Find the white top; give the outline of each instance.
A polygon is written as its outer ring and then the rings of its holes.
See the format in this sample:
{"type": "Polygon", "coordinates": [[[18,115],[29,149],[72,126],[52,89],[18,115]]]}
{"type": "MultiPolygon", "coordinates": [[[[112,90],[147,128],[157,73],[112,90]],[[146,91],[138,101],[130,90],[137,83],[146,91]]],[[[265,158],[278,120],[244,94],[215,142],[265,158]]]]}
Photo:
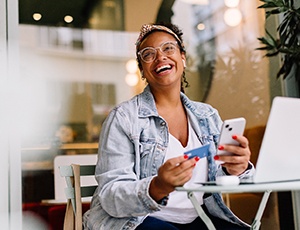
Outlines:
{"type": "MultiPolygon", "coordinates": [[[[182,224],[190,223],[199,216],[191,202],[188,198],[186,193],[182,192],[174,191],[169,194],[169,199],[167,205],[160,211],[151,214],[149,215],[165,221],[177,223],[182,224]]],[[[173,136],[169,133],[169,143],[168,148],[166,154],[165,161],[169,160],[168,159],[180,156],[185,152],[192,149],[200,147],[202,144],[198,139],[196,135],[189,122],[189,134],[187,146],[183,147],[179,141],[173,136]]],[[[188,187],[195,182],[203,181],[207,181],[208,173],[207,169],[208,167],[208,163],[206,158],[201,158],[196,164],[191,180],[184,185],[188,187]]],[[[200,205],[203,203],[203,192],[196,192],[195,195],[200,205]]]]}

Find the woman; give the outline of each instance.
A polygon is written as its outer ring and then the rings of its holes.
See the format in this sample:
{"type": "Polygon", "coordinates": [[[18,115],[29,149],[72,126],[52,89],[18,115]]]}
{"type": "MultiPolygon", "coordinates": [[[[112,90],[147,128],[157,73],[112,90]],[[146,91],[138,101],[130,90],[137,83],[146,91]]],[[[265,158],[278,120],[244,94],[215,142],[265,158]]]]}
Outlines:
{"type": "MultiPolygon", "coordinates": [[[[245,178],[253,174],[254,167],[249,161],[251,155],[248,145],[248,140],[242,136],[234,136],[241,146],[222,145],[218,147],[231,152],[235,156],[215,156],[217,143],[222,122],[216,110],[210,106],[206,104],[189,100],[182,91],[185,80],[184,74],[186,58],[181,32],[176,25],[144,25],[136,44],[137,58],[142,77],[146,80],[148,84],[142,93],[114,108],[105,121],[100,135],[99,154],[96,170],[96,178],[99,185],[92,200],[91,209],[84,215],[84,223],[85,229],[139,229],[202,229],[206,228],[184,192],[176,192],[174,187],[197,181],[215,180],[216,175],[223,175],[230,174],[245,178]],[[205,144],[210,144],[208,156],[204,158],[195,157],[190,159],[182,153],[188,150],[196,148],[205,144]],[[215,159],[224,162],[221,166],[216,164],[215,159]]],[[[197,199],[214,223],[217,229],[249,229],[248,225],[239,220],[224,204],[220,194],[209,194],[197,193],[197,199]]]]}

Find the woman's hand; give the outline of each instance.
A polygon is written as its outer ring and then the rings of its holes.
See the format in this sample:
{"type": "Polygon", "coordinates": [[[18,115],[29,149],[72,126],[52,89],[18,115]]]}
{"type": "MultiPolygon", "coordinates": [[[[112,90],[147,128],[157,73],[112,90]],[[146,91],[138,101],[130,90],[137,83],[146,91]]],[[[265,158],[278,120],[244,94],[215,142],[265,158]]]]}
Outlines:
{"type": "Polygon", "coordinates": [[[168,195],[170,192],[174,191],[176,186],[181,186],[185,183],[191,179],[193,171],[197,161],[199,161],[200,157],[195,157],[190,159],[185,155],[167,160],[158,170],[158,176],[154,177],[150,184],[149,193],[152,198],[157,201],[168,195]]]}
{"type": "Polygon", "coordinates": [[[247,138],[243,136],[234,135],[231,137],[240,143],[240,145],[239,146],[231,145],[222,145],[218,146],[219,150],[225,150],[234,154],[235,155],[218,155],[214,157],[215,160],[219,160],[225,162],[221,165],[226,168],[227,172],[232,175],[239,175],[243,173],[248,167],[249,162],[251,154],[251,152],[249,148],[249,143],[247,138]]]}

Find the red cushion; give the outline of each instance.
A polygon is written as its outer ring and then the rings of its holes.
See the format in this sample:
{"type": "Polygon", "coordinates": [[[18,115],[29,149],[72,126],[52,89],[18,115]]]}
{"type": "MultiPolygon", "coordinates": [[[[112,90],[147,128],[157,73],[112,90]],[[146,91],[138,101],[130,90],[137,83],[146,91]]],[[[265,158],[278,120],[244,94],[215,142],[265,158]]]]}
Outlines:
{"type": "MultiPolygon", "coordinates": [[[[65,213],[66,209],[66,205],[62,205],[58,206],[54,206],[50,208],[49,207],[48,216],[50,228],[52,230],[63,230],[63,226],[65,213]]],[[[90,204],[84,203],[82,205],[82,213],[86,212],[90,207],[90,204]]]]}
{"type": "MultiPolygon", "coordinates": [[[[50,205],[46,205],[39,203],[27,203],[23,204],[23,211],[26,212],[31,212],[40,217],[48,224],[50,230],[63,230],[64,216],[65,216],[66,206],[65,204],[58,205],[54,204],[50,205]]],[[[90,208],[90,204],[88,203],[83,203],[82,206],[82,213],[84,213],[90,208]]]]}

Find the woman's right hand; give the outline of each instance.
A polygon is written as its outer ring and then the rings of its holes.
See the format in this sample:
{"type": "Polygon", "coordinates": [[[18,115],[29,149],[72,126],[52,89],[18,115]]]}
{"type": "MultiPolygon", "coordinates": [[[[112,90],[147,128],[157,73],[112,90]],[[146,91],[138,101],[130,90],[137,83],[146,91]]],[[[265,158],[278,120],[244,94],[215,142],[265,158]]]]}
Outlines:
{"type": "Polygon", "coordinates": [[[160,167],[158,171],[158,175],[151,180],[149,191],[150,195],[154,200],[158,201],[169,194],[170,192],[174,191],[176,186],[181,186],[191,179],[194,168],[197,162],[201,158],[197,157],[190,159],[185,155],[177,157],[168,160],[160,167]]]}

